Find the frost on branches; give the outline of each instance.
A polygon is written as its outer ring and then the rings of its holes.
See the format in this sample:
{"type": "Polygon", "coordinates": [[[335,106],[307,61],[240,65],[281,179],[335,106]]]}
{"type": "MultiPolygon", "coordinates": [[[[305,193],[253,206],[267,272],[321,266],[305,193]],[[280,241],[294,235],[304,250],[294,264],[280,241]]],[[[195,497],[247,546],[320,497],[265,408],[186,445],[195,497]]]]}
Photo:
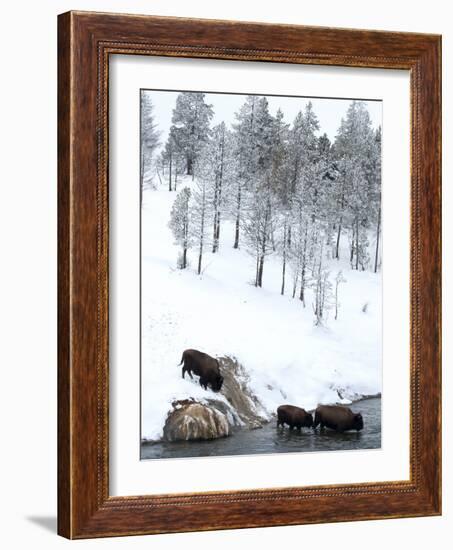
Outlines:
{"type": "Polygon", "coordinates": [[[246,95],[232,118],[211,124],[216,113],[202,92],[182,92],[177,96],[166,141],[152,164],[151,159],[158,146],[158,134],[151,100],[144,93],[142,99],[142,174],[149,173],[153,164],[157,183],[171,192],[176,191],[169,224],[179,251],[176,263],[180,269],[187,269],[189,249],[194,256],[197,275],[201,275],[208,254],[216,254],[222,246],[241,249],[252,258],[249,281],[258,288],[263,287],[269,257],[280,264],[280,280],[275,291],[299,300],[305,309],[309,292],[316,325],[320,325],[331,302],[336,304],[334,320],[338,318],[338,280],[332,278],[331,260],[347,260],[350,270],[379,272],[380,266],[381,198],[381,130],[373,128],[365,102],[351,101],[333,141],[323,132],[312,103],[308,102],[296,115],[291,123],[286,121],[283,110],[279,108],[272,114],[267,97],[246,95]],[[226,222],[233,230],[224,235],[222,227],[226,222]]]}

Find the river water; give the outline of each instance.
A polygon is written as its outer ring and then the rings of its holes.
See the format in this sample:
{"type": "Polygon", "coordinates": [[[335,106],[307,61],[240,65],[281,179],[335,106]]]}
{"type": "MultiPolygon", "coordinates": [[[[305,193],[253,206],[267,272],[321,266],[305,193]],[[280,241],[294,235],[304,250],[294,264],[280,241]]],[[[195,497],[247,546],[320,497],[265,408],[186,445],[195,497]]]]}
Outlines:
{"type": "Polygon", "coordinates": [[[276,421],[272,421],[259,429],[251,430],[242,428],[234,431],[229,437],[206,441],[142,443],[141,448],[141,459],[148,459],[217,456],[246,455],[269,453],[309,452],[367,449],[381,448],[381,398],[371,398],[354,403],[349,407],[355,412],[361,412],[364,420],[364,429],[359,432],[355,431],[340,433],[326,429],[321,432],[319,426],[315,432],[310,428],[304,428],[300,431],[276,427],[276,421]]]}

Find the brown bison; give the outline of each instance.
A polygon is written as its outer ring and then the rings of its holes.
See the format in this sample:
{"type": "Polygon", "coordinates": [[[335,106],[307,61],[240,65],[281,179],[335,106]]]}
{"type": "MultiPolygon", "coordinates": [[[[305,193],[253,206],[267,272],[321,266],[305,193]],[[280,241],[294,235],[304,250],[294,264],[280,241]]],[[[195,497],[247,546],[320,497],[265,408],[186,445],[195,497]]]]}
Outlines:
{"type": "Polygon", "coordinates": [[[220,373],[220,366],[218,360],[205,353],[192,349],[188,349],[183,352],[180,365],[184,363],[182,370],[182,376],[184,379],[186,371],[193,378],[192,373],[199,376],[199,384],[206,390],[209,384],[214,392],[220,392],[224,380],[220,373]]]}
{"type": "Polygon", "coordinates": [[[277,427],[281,426],[288,425],[290,430],[294,428],[300,429],[303,427],[312,427],[313,423],[313,419],[311,414],[307,412],[302,408],[296,406],[288,405],[280,405],[277,410],[277,427]]]}
{"type": "Polygon", "coordinates": [[[326,406],[322,405],[317,407],[313,426],[315,429],[319,423],[322,430],[325,427],[341,432],[351,430],[355,430],[359,431],[363,429],[363,419],[361,413],[355,413],[346,407],[340,406],[326,406]]]}

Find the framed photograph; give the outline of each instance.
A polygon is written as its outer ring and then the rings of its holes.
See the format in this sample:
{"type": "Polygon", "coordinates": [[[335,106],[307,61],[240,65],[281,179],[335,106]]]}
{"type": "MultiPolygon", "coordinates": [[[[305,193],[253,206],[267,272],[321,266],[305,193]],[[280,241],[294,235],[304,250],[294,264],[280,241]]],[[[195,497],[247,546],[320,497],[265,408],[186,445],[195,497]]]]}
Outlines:
{"type": "Polygon", "coordinates": [[[58,195],[59,211],[58,531],[67,538],[81,538],[434,515],[441,514],[440,242],[441,182],[441,38],[434,35],[80,12],[59,15],[58,195]]]}

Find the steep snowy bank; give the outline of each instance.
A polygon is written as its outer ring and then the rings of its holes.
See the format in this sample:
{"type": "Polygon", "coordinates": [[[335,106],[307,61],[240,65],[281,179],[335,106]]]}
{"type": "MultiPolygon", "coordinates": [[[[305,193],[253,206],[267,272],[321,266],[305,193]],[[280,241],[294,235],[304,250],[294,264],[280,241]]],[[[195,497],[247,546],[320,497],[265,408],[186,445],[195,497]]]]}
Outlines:
{"type": "MultiPolygon", "coordinates": [[[[312,294],[308,291],[306,309],[298,299],[280,295],[281,261],[277,256],[268,256],[264,269],[263,288],[255,288],[251,283],[254,273],[253,259],[243,250],[232,249],[234,227],[231,223],[222,222],[219,252],[213,255],[207,247],[202,275],[196,275],[196,252],[189,252],[190,267],[185,270],[175,269],[179,251],[168,227],[169,213],[176,194],[162,188],[145,191],[142,218],[142,439],[161,439],[164,422],[173,402],[191,397],[196,400],[225,399],[222,395],[201,389],[196,380],[182,379],[179,364],[183,349],[196,348],[215,356],[234,356],[248,373],[249,385],[270,416],[281,403],[292,403],[311,410],[319,403],[338,402],[339,394],[346,400],[352,396],[376,394],[381,391],[381,277],[371,272],[351,271],[347,262],[332,260],[330,266],[332,280],[340,268],[348,282],[341,285],[339,318],[335,322],[332,312],[324,328],[313,325],[312,294]]],[[[341,256],[348,257],[346,249],[341,256]]]]}

